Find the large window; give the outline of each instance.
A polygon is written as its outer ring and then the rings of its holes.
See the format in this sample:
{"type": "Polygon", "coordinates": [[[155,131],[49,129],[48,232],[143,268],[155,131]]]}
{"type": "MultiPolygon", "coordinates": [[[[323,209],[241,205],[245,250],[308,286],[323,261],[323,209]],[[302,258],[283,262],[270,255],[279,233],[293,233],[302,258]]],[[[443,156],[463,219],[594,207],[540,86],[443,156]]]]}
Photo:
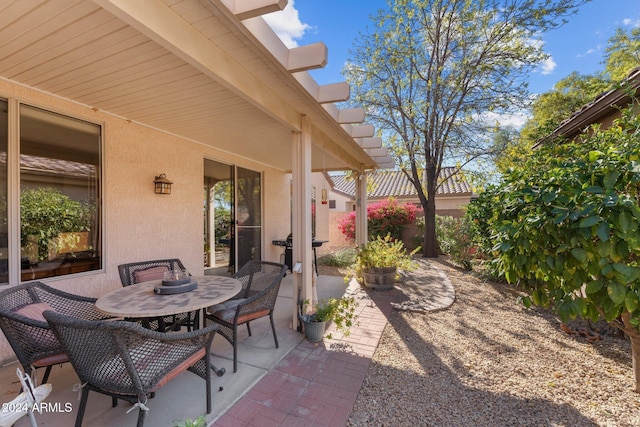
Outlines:
{"type": "Polygon", "coordinates": [[[19,126],[16,133],[8,132],[7,103],[2,101],[3,112],[0,116],[0,217],[0,282],[6,282],[11,278],[10,269],[20,267],[19,282],[102,269],[101,214],[101,126],[26,105],[19,106],[19,126]],[[13,182],[11,173],[7,174],[7,165],[12,166],[12,162],[17,162],[13,170],[18,170],[19,182],[13,182]],[[7,210],[9,197],[19,198],[19,210],[7,210]],[[19,250],[9,251],[10,241],[19,242],[19,250]],[[7,134],[18,135],[18,143],[9,141],[7,134]],[[14,240],[8,239],[12,232],[16,234],[14,240]],[[11,154],[14,146],[20,154],[11,154]],[[9,189],[15,189],[14,197],[9,189]]]}

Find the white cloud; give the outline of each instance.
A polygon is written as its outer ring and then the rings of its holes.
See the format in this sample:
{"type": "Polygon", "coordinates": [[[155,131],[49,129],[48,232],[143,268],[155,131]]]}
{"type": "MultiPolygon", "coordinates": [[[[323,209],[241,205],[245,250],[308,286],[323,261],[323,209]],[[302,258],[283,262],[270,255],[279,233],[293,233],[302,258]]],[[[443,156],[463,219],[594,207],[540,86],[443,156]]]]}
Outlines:
{"type": "Polygon", "coordinates": [[[622,21],[624,26],[639,27],[640,27],[640,20],[635,20],[628,18],[622,21]]]}
{"type": "Polygon", "coordinates": [[[543,61],[540,65],[541,70],[541,74],[545,75],[549,75],[550,74],[554,71],[557,66],[557,64],[550,55],[548,58],[543,61]]]}
{"type": "Polygon", "coordinates": [[[602,50],[602,46],[603,45],[599,44],[594,48],[588,49],[585,53],[577,54],[576,57],[579,58],[587,57],[588,56],[599,52],[602,50]]]}
{"type": "Polygon", "coordinates": [[[296,40],[302,38],[307,30],[311,29],[311,26],[300,21],[298,12],[295,8],[295,0],[290,0],[284,10],[268,14],[263,16],[268,25],[272,28],[285,45],[289,48],[297,47],[298,45],[296,40]]]}
{"type": "Polygon", "coordinates": [[[488,112],[483,113],[480,117],[482,122],[489,126],[499,125],[501,127],[511,126],[516,129],[520,129],[526,122],[530,117],[530,113],[523,111],[516,112],[507,114],[502,113],[488,112]]]}

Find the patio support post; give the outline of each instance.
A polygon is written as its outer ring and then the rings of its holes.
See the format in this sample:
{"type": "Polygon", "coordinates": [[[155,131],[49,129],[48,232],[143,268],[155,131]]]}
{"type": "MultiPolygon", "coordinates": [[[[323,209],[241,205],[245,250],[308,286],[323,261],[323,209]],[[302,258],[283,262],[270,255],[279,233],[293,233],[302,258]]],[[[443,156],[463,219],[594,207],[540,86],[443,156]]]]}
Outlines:
{"type": "Polygon", "coordinates": [[[367,204],[368,206],[367,193],[367,175],[363,167],[359,171],[355,171],[356,185],[355,183],[356,205],[356,219],[355,230],[356,234],[355,239],[357,245],[360,246],[368,241],[367,204]]]}
{"type": "Polygon", "coordinates": [[[306,116],[301,117],[301,133],[293,132],[292,175],[292,265],[295,269],[296,264],[300,262],[301,270],[293,273],[293,328],[297,326],[297,304],[299,300],[312,299],[312,273],[313,269],[312,260],[311,211],[311,154],[312,148],[310,119],[306,116]]]}

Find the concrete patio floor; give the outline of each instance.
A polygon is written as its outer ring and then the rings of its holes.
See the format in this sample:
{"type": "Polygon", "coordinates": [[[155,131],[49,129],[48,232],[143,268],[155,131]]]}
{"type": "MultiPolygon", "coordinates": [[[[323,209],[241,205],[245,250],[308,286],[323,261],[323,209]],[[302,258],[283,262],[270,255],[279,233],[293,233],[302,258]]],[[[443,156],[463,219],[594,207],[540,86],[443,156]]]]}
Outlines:
{"type": "MultiPolygon", "coordinates": [[[[288,273],[281,286],[275,312],[276,327],[280,348],[276,349],[267,318],[252,322],[252,338],[247,335],[246,328],[242,328],[238,354],[238,373],[233,373],[231,344],[218,335],[214,340],[212,350],[212,362],[217,368],[224,367],[226,372],[221,378],[212,373],[213,411],[207,417],[207,426],[220,419],[215,425],[250,425],[233,415],[221,418],[229,409],[288,356],[300,361],[301,354],[307,357],[317,350],[316,346],[305,341],[303,336],[291,327],[293,277],[288,273]]],[[[173,426],[175,421],[183,421],[189,418],[194,419],[205,413],[205,382],[190,372],[185,372],[162,388],[148,402],[149,411],[145,422],[146,426],[173,426]]],[[[46,401],[51,412],[35,413],[38,426],[66,427],[74,424],[79,404],[79,393],[72,390],[79,380],[69,364],[53,367],[49,382],[53,385],[53,389],[46,401]]],[[[137,408],[127,413],[133,406],[122,400],[116,408],[111,408],[111,399],[107,396],[90,392],[83,425],[94,426],[132,426],[136,424],[137,408]]],[[[0,367],[1,403],[10,402],[17,394],[21,388],[14,370],[21,365],[16,362],[0,367]]],[[[347,287],[342,277],[320,276],[317,282],[318,298],[343,295],[347,287]]],[[[14,425],[18,427],[31,425],[26,415],[14,425]]],[[[375,351],[376,340],[370,352],[375,351]]]]}

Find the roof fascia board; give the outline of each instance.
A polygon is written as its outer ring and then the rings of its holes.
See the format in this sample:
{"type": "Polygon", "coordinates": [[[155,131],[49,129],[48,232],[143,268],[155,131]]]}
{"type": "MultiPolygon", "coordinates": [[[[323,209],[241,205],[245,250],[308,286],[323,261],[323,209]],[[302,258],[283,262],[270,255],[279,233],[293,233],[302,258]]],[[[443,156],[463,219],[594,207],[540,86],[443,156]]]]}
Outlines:
{"type": "Polygon", "coordinates": [[[630,98],[628,92],[630,90],[635,93],[640,89],[640,66],[631,71],[625,82],[629,86],[618,89],[611,90],[603,95],[600,99],[596,99],[593,103],[583,110],[578,112],[571,118],[560,124],[549,136],[544,138],[539,142],[535,144],[533,148],[538,148],[539,146],[549,142],[554,138],[561,136],[571,136],[575,134],[580,133],[588,126],[596,122],[602,117],[607,115],[617,107],[623,106],[629,102],[630,98]]]}
{"type": "Polygon", "coordinates": [[[92,0],[97,4],[187,62],[281,123],[293,130],[300,131],[300,114],[273,91],[205,37],[159,0],[92,0]]]}

